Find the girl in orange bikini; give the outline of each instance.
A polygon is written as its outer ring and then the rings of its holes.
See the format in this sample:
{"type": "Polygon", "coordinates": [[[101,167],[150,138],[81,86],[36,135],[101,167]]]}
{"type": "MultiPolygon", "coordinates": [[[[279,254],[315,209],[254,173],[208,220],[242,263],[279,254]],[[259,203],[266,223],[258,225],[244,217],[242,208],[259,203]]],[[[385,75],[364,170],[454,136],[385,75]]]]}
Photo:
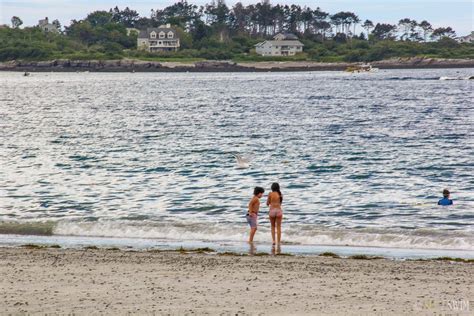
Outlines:
{"type": "Polygon", "coordinates": [[[283,200],[283,197],[280,191],[280,187],[278,183],[273,183],[271,187],[272,192],[268,195],[267,204],[270,208],[269,213],[269,217],[271,224],[271,230],[273,245],[275,245],[275,226],[277,233],[277,242],[279,246],[281,239],[281,229],[282,217],[283,217],[281,205],[283,200]]]}

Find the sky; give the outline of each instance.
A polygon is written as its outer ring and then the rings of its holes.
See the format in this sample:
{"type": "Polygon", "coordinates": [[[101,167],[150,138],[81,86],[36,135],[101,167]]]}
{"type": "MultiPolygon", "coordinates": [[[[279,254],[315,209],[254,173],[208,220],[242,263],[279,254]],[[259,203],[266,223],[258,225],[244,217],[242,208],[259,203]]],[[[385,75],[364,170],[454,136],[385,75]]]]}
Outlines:
{"type": "MultiPolygon", "coordinates": [[[[341,11],[350,11],[356,13],[361,20],[370,19],[375,23],[379,22],[395,24],[402,18],[410,18],[419,21],[427,19],[434,27],[451,26],[460,36],[469,34],[474,28],[474,0],[468,0],[351,0],[322,0],[318,1],[310,0],[271,0],[271,4],[296,4],[313,8],[319,7],[323,10],[332,14],[341,11]]],[[[19,16],[24,22],[24,26],[32,26],[37,24],[38,20],[48,16],[51,20],[58,19],[62,25],[69,25],[72,19],[82,20],[88,13],[97,10],[107,10],[116,6],[122,9],[127,6],[139,12],[141,16],[149,16],[151,9],[160,9],[177,2],[172,0],[105,0],[101,1],[79,0],[0,0],[0,24],[10,24],[11,16],[19,16]]],[[[210,2],[205,0],[188,0],[189,3],[200,5],[210,2]]],[[[238,1],[226,0],[226,2],[230,7],[238,1]]],[[[256,3],[260,0],[250,1],[242,0],[244,4],[256,3]]]]}

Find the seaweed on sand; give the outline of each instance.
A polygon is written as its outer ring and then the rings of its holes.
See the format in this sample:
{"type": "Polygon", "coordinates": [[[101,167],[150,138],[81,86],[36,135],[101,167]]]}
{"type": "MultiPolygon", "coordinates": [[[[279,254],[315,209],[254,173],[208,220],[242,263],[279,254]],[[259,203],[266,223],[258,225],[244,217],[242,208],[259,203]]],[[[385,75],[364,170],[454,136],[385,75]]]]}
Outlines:
{"type": "Polygon", "coordinates": [[[319,256],[328,257],[336,258],[340,258],[340,256],[332,252],[324,252],[320,254],[319,255],[319,256]]]}
{"type": "Polygon", "coordinates": [[[369,256],[362,254],[358,254],[360,255],[353,255],[349,257],[349,259],[362,260],[369,260],[384,259],[383,257],[377,256],[369,256]]]}

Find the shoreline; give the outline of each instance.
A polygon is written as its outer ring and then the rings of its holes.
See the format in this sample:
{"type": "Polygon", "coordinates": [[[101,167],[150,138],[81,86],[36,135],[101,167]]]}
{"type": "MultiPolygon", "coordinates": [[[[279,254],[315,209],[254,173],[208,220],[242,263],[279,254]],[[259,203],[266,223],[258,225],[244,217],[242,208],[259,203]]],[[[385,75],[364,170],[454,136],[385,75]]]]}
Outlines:
{"type": "MultiPolygon", "coordinates": [[[[363,64],[346,62],[334,63],[329,63],[305,61],[285,61],[281,62],[273,61],[245,62],[219,61],[203,61],[191,63],[175,62],[159,62],[128,59],[118,60],[59,60],[46,61],[13,61],[0,63],[0,71],[35,72],[146,72],[290,72],[313,71],[343,71],[348,68],[363,64]]],[[[436,69],[459,68],[474,68],[474,59],[441,59],[417,57],[415,58],[397,58],[372,62],[371,64],[374,68],[385,69],[436,69]]]]}
{"type": "Polygon", "coordinates": [[[286,245],[266,247],[262,251],[259,245],[251,244],[244,242],[249,246],[247,250],[239,249],[218,249],[211,248],[206,245],[196,246],[190,245],[174,247],[162,247],[136,248],[131,246],[125,247],[117,247],[113,245],[106,246],[102,245],[97,246],[93,244],[71,247],[58,244],[52,244],[30,243],[11,245],[0,244],[0,249],[22,249],[37,250],[60,249],[67,251],[80,251],[87,250],[110,251],[153,253],[197,254],[210,254],[220,256],[253,257],[254,256],[275,256],[304,257],[308,258],[315,257],[323,257],[336,258],[346,260],[377,260],[400,261],[408,261],[437,262],[441,261],[474,264],[474,258],[454,257],[445,256],[419,257],[390,257],[368,251],[366,247],[360,247],[360,251],[345,253],[338,252],[337,250],[341,246],[324,246],[325,251],[301,253],[294,253],[288,250],[286,245]]]}
{"type": "MultiPolygon", "coordinates": [[[[262,253],[271,254],[273,250],[270,242],[258,240],[250,246],[244,239],[240,241],[228,241],[183,240],[151,238],[141,238],[86,236],[72,236],[54,235],[48,236],[7,234],[2,236],[3,238],[0,247],[21,247],[25,245],[34,245],[38,248],[48,248],[52,246],[73,250],[81,249],[85,247],[96,247],[104,249],[115,248],[123,250],[146,251],[150,250],[157,251],[170,251],[182,248],[189,249],[211,249],[217,253],[230,253],[245,254],[262,253]]],[[[280,249],[285,254],[296,256],[316,256],[320,254],[329,252],[344,258],[353,256],[362,255],[373,257],[380,257],[390,260],[432,260],[438,258],[457,258],[461,260],[474,261],[474,251],[465,249],[421,248],[416,248],[381,246],[353,245],[321,244],[304,244],[283,242],[280,249]]]]}
{"type": "Polygon", "coordinates": [[[389,315],[470,313],[473,307],[474,284],[470,281],[474,271],[474,264],[436,261],[358,260],[316,256],[270,256],[266,255],[246,256],[226,255],[203,251],[188,252],[184,251],[127,251],[90,248],[78,250],[45,248],[37,249],[15,248],[0,248],[0,269],[4,279],[4,297],[0,306],[6,313],[52,313],[56,314],[77,313],[124,314],[186,314],[293,315],[389,315]]]}

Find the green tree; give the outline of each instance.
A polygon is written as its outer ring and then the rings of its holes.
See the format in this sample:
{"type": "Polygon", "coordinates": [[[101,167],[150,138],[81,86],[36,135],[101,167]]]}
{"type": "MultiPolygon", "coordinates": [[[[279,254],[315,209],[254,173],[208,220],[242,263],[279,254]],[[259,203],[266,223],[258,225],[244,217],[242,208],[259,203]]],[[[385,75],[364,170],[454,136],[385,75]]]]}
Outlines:
{"type": "Polygon", "coordinates": [[[117,5],[114,9],[110,9],[109,11],[112,15],[112,21],[123,25],[126,27],[133,28],[138,21],[140,17],[137,11],[133,10],[132,10],[128,7],[127,6],[124,10],[120,10],[117,5]]]}
{"type": "Polygon", "coordinates": [[[375,39],[378,40],[395,40],[396,36],[395,37],[396,26],[394,25],[382,23],[377,23],[372,33],[373,34],[375,39]]]}
{"type": "Polygon", "coordinates": [[[52,21],[52,24],[59,30],[57,31],[61,31],[61,25],[58,19],[56,19],[52,21]]]}
{"type": "Polygon", "coordinates": [[[441,27],[433,30],[431,37],[435,40],[439,40],[444,37],[454,38],[456,35],[455,31],[450,27],[441,27]]]}
{"type": "Polygon", "coordinates": [[[410,32],[410,30],[412,27],[412,20],[408,18],[403,18],[405,19],[401,19],[398,23],[398,25],[402,33],[400,36],[400,39],[403,40],[408,40],[410,32]]]}
{"type": "Polygon", "coordinates": [[[426,43],[428,36],[432,33],[433,29],[432,25],[428,22],[428,21],[424,20],[419,24],[420,27],[423,31],[423,38],[426,43]]]}
{"type": "Polygon", "coordinates": [[[366,30],[367,34],[367,39],[369,38],[370,30],[374,28],[374,25],[372,21],[367,19],[367,21],[366,19],[362,25],[362,27],[366,30]]]}
{"type": "Polygon", "coordinates": [[[92,27],[103,26],[104,26],[109,23],[113,22],[113,14],[109,12],[105,11],[95,11],[87,15],[85,21],[86,21],[90,23],[92,27]]]}
{"type": "Polygon", "coordinates": [[[13,28],[19,28],[23,23],[23,21],[18,17],[17,16],[13,16],[11,19],[11,23],[13,28]]]}

